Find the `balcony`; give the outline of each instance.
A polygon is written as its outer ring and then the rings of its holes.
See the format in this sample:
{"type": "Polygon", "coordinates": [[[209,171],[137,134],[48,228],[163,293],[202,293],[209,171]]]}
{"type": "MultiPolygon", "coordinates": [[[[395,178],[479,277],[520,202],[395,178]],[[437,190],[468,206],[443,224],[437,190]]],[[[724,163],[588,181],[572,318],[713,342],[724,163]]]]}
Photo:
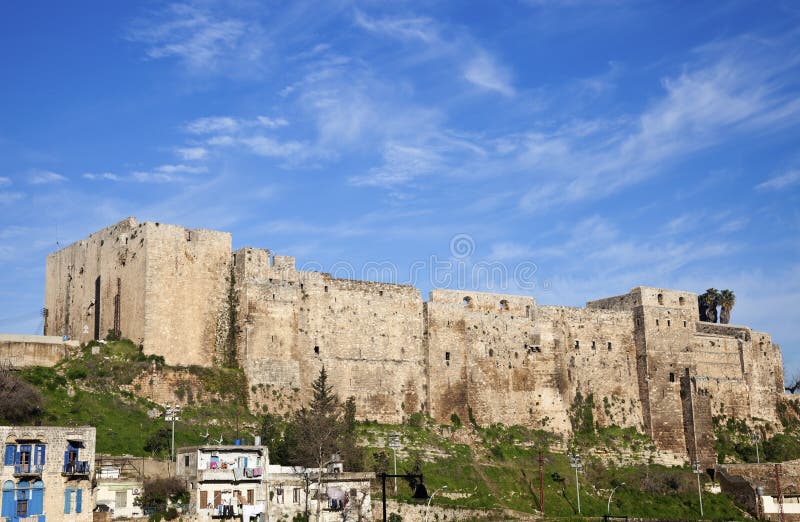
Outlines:
{"type": "Polygon", "coordinates": [[[27,463],[29,464],[15,464],[13,474],[16,477],[20,477],[41,476],[43,469],[43,465],[36,464],[36,465],[27,463]]]}
{"type": "Polygon", "coordinates": [[[208,469],[202,469],[198,470],[198,480],[201,482],[206,481],[229,482],[254,481],[262,481],[261,472],[255,473],[253,468],[236,468],[230,467],[225,469],[220,468],[208,469]]]}
{"type": "Polygon", "coordinates": [[[88,476],[90,473],[90,463],[87,461],[75,461],[73,462],[65,463],[62,471],[62,475],[67,476],[88,476]]]}

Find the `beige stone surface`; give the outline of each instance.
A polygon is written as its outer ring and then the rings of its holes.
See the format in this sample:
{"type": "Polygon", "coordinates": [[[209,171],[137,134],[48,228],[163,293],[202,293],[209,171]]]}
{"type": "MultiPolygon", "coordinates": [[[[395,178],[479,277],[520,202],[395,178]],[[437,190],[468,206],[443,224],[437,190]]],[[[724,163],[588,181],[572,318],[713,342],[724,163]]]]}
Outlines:
{"type": "MultiPolygon", "coordinates": [[[[419,411],[447,423],[455,412],[463,422],[518,424],[570,434],[570,409],[578,395],[593,398],[596,424],[633,427],[651,435],[660,449],[713,464],[712,415],[723,415],[750,421],[757,419],[777,424],[776,402],[783,393],[780,347],[767,335],[742,326],[700,323],[696,293],[638,286],[625,294],[588,302],[586,307],[540,306],[533,297],[434,289],[426,302],[413,286],[333,278],[329,274],[296,270],[294,258],[248,247],[232,252],[230,234],[155,223],[138,223],[130,218],[48,256],[46,285],[47,333],[89,340],[97,323],[102,334],[112,327],[119,279],[121,334],[143,344],[146,353],[162,353],[169,364],[218,364],[231,354],[243,369],[248,381],[251,406],[276,411],[292,409],[310,397],[310,385],[324,365],[340,398],[355,397],[360,417],[396,423],[419,411]]],[[[166,385],[152,393],[167,398],[166,385]]]]}

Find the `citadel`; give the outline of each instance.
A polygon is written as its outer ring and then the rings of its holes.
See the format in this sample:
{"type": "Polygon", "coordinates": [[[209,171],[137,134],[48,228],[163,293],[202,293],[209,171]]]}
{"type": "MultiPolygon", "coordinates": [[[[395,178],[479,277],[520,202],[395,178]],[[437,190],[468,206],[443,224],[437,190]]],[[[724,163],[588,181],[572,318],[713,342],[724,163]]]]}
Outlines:
{"type": "Polygon", "coordinates": [[[145,354],[162,354],[169,365],[238,365],[248,380],[250,407],[280,410],[277,397],[305,398],[323,365],[340,397],[355,397],[360,417],[396,424],[418,411],[447,422],[453,413],[480,424],[516,424],[570,434],[570,411],[577,399],[591,397],[594,417],[600,426],[634,427],[652,437],[658,448],[712,467],[716,459],[713,447],[713,416],[778,423],[776,408],[784,390],[780,347],[767,334],[745,327],[699,321],[698,296],[690,292],[638,286],[625,294],[587,302],[585,307],[540,306],[533,297],[436,289],[425,300],[413,286],[334,278],[325,273],[296,270],[294,258],[257,248],[232,249],[231,233],[126,219],[47,256],[44,335],[66,336],[81,342],[102,338],[111,330],[140,343],[145,354]]]}

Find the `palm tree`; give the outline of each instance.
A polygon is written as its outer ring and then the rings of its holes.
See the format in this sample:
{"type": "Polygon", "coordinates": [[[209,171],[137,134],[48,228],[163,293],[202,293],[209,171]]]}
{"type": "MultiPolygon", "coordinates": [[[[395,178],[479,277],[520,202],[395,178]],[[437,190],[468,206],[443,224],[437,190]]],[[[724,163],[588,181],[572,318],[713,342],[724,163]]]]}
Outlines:
{"type": "Polygon", "coordinates": [[[709,288],[706,292],[698,297],[699,303],[701,308],[705,313],[701,313],[701,320],[708,322],[717,323],[717,307],[720,302],[720,294],[718,290],[714,288],[709,288]]]}
{"type": "Polygon", "coordinates": [[[729,324],[731,311],[735,303],[735,295],[733,291],[727,289],[720,291],[719,298],[719,303],[721,308],[720,313],[720,323],[725,324],[729,324]]]}

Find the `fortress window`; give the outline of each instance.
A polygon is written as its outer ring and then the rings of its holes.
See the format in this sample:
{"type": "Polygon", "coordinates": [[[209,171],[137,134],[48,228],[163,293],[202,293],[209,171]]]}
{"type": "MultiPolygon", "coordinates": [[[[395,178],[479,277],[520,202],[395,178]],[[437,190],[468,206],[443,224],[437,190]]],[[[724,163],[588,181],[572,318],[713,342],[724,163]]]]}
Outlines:
{"type": "Polygon", "coordinates": [[[592,344],[592,350],[596,350],[596,343],[593,339],[592,344]]]}
{"type": "Polygon", "coordinates": [[[526,318],[529,318],[530,316],[530,305],[526,305],[525,310],[526,314],[526,318]]]}
{"type": "Polygon", "coordinates": [[[659,305],[663,305],[664,303],[663,294],[658,294],[657,299],[658,299],[658,303],[659,305]]]}
{"type": "Polygon", "coordinates": [[[450,352],[445,352],[445,357],[446,365],[449,366],[450,360],[450,352]]]}
{"type": "Polygon", "coordinates": [[[327,293],[328,291],[328,286],[326,286],[328,285],[324,286],[324,292],[327,293]]]}
{"type": "Polygon", "coordinates": [[[185,238],[187,242],[190,242],[191,240],[191,232],[190,230],[186,230],[185,233],[185,238]]]}
{"type": "Polygon", "coordinates": [[[671,372],[670,371],[669,378],[669,382],[675,382],[675,374],[671,372]]]}
{"type": "Polygon", "coordinates": [[[687,327],[687,321],[683,321],[683,326],[686,327],[687,327]]]}
{"type": "Polygon", "coordinates": [[[509,309],[509,305],[507,300],[501,300],[499,304],[499,307],[500,311],[508,311],[509,309]]]}
{"type": "Polygon", "coordinates": [[[659,326],[659,319],[656,319],[655,322],[656,326],[659,326]]]}
{"type": "Polygon", "coordinates": [[[314,351],[316,355],[319,355],[320,351],[320,350],[319,346],[314,346],[314,351]]]}
{"type": "Polygon", "coordinates": [[[612,344],[613,343],[609,342],[608,341],[607,346],[608,351],[612,351],[612,344]]]}
{"type": "Polygon", "coordinates": [[[636,318],[636,325],[639,326],[640,326],[640,319],[638,318],[636,318]]]}
{"type": "Polygon", "coordinates": [[[494,354],[493,349],[490,348],[488,353],[491,358],[494,354]]]}
{"type": "Polygon", "coordinates": [[[575,341],[574,345],[575,349],[579,349],[580,347],[579,340],[575,340],[575,341]]]}
{"type": "Polygon", "coordinates": [[[300,289],[303,290],[304,290],[304,285],[302,282],[300,285],[300,289]]]}
{"type": "Polygon", "coordinates": [[[679,299],[679,305],[681,305],[681,306],[685,304],[685,298],[682,296],[680,296],[679,299]]]}
{"type": "Polygon", "coordinates": [[[472,301],[472,299],[471,298],[467,296],[468,297],[464,297],[462,301],[462,305],[464,308],[468,308],[471,307],[472,301]]]}
{"type": "Polygon", "coordinates": [[[668,319],[667,321],[667,325],[668,327],[671,326],[671,320],[668,319]]]}

